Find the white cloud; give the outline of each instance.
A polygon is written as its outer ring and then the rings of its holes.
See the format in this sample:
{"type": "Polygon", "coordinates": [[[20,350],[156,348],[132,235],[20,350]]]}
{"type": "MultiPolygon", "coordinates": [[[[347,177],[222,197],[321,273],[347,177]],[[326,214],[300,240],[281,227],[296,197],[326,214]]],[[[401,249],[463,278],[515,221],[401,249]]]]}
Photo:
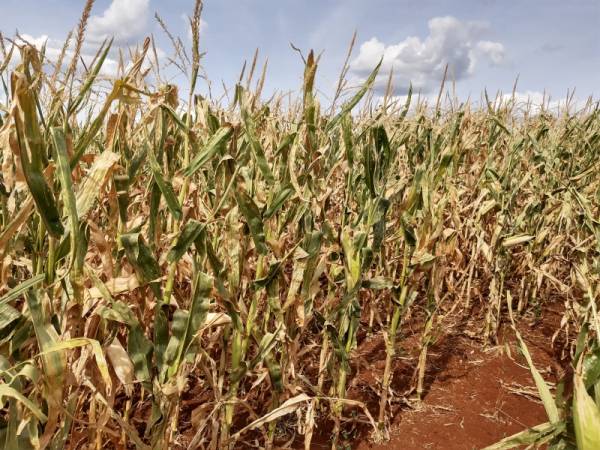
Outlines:
{"type": "MultiPolygon", "coordinates": [[[[542,112],[556,116],[566,112],[570,114],[593,109],[598,102],[592,98],[585,98],[574,96],[568,99],[565,97],[553,98],[546,92],[528,90],[505,94],[500,94],[490,98],[494,108],[501,106],[511,108],[515,116],[522,117],[525,113],[536,115],[542,112]]],[[[429,94],[417,94],[412,97],[409,110],[409,114],[416,112],[419,105],[431,108],[437,103],[438,94],[433,92],[429,94]]],[[[407,100],[407,95],[396,95],[387,98],[387,106],[392,111],[399,111],[403,110],[407,100]]],[[[470,100],[470,104],[475,110],[479,108],[486,112],[488,107],[484,100],[470,100]]],[[[451,106],[450,101],[454,101],[443,95],[440,106],[444,109],[451,106]]],[[[375,107],[381,107],[384,102],[384,96],[374,96],[375,107]]],[[[456,102],[453,107],[456,108],[456,102]]]]}
{"type": "Polygon", "coordinates": [[[114,37],[116,43],[120,45],[129,44],[139,39],[146,28],[149,14],[149,0],[112,0],[110,6],[100,15],[91,16],[89,20],[87,36],[92,42],[100,42],[107,38],[114,37]]]}
{"type": "Polygon", "coordinates": [[[517,112],[523,112],[527,111],[534,114],[544,111],[555,114],[567,110],[572,113],[585,108],[588,103],[588,99],[578,98],[569,99],[565,98],[552,99],[549,95],[542,92],[526,90],[528,91],[518,91],[513,94],[504,94],[501,98],[503,103],[514,106],[517,112]]]}
{"type": "Polygon", "coordinates": [[[383,63],[375,87],[380,91],[384,89],[391,69],[394,73],[394,86],[398,94],[406,93],[410,84],[416,89],[426,93],[439,86],[447,63],[449,78],[458,81],[471,75],[480,59],[487,59],[495,64],[500,64],[504,58],[504,46],[500,43],[480,39],[487,27],[483,22],[463,22],[451,16],[431,18],[428,23],[429,35],[423,39],[413,36],[395,44],[387,45],[374,37],[362,44],[357,58],[352,61],[351,70],[359,78],[365,78],[383,56],[383,63]]]}
{"type": "MultiPolygon", "coordinates": [[[[111,37],[115,37],[115,44],[110,53],[112,57],[106,58],[99,74],[109,77],[117,76],[118,62],[114,57],[117,47],[125,46],[131,43],[139,43],[141,36],[146,28],[149,11],[149,0],[113,0],[108,8],[99,15],[94,15],[90,17],[86,34],[86,39],[81,52],[81,57],[87,65],[91,64],[100,44],[103,40],[111,37]]],[[[40,50],[46,44],[45,56],[52,63],[57,61],[62,50],[63,41],[50,38],[45,34],[38,37],[26,34],[21,34],[21,39],[15,39],[18,44],[30,43],[40,50]]],[[[66,52],[63,64],[68,64],[73,55],[73,41],[71,47],[66,52]]],[[[20,60],[20,55],[18,51],[13,56],[10,66],[15,66],[20,60]]],[[[158,49],[159,54],[162,55],[162,50],[158,49]]]]}
{"type": "Polygon", "coordinates": [[[505,50],[503,44],[498,42],[488,41],[478,41],[476,48],[476,53],[485,57],[488,57],[493,63],[497,65],[501,64],[504,60],[505,56],[505,50]]]}

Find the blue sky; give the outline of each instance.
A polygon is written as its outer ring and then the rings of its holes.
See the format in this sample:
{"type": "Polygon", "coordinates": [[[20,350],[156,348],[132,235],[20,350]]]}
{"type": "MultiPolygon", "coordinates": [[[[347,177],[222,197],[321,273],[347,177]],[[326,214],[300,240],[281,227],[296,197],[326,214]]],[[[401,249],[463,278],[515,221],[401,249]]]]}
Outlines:
{"type": "MultiPolygon", "coordinates": [[[[391,67],[394,71],[395,94],[402,95],[411,81],[424,95],[434,95],[447,62],[459,97],[479,97],[482,91],[509,93],[518,74],[519,78],[518,91],[523,95],[539,96],[546,90],[555,100],[564,97],[568,89],[576,88],[577,97],[597,96],[600,89],[600,0],[502,0],[429,0],[415,1],[369,0],[205,0],[201,45],[206,54],[203,61],[204,67],[216,90],[220,90],[221,80],[230,86],[236,80],[244,60],[250,60],[256,48],[260,50],[260,64],[268,57],[269,67],[264,92],[296,90],[301,86],[302,62],[298,54],[290,48],[290,41],[305,52],[312,48],[323,53],[318,73],[317,85],[326,100],[332,94],[352,33],[356,30],[358,35],[348,76],[352,82],[360,82],[379,59],[384,56],[382,75],[376,86],[381,93],[391,67]]],[[[183,17],[193,10],[193,0],[96,0],[88,31],[91,42],[107,35],[115,35],[120,46],[136,42],[152,32],[159,46],[168,55],[171,51],[170,45],[154,19],[155,10],[161,15],[173,33],[181,36],[184,42],[189,43],[187,27],[183,17]]],[[[77,23],[84,0],[2,0],[0,8],[0,30],[9,37],[17,30],[37,41],[48,38],[48,47],[55,47],[77,23]]]]}

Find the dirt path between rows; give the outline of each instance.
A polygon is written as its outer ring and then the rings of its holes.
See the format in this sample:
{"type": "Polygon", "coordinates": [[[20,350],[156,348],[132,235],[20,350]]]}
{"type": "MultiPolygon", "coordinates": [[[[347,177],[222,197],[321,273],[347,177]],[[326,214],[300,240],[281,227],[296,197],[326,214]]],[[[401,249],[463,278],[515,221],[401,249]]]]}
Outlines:
{"type": "MultiPolygon", "coordinates": [[[[503,328],[497,345],[489,345],[468,336],[477,336],[474,330],[479,324],[472,321],[443,336],[431,347],[428,355],[424,394],[421,402],[414,400],[414,393],[403,395],[414,380],[414,373],[420,345],[410,338],[403,344],[404,353],[397,358],[392,386],[398,403],[394,404],[390,428],[390,440],[384,443],[373,443],[367,425],[358,428],[346,439],[342,448],[358,450],[381,450],[385,449],[412,450],[464,450],[481,449],[515,433],[548,420],[525,359],[516,348],[514,332],[508,327],[503,328]]],[[[561,313],[548,310],[536,319],[522,320],[519,327],[537,368],[545,379],[552,383],[556,382],[568,367],[568,363],[560,359],[559,345],[552,345],[552,338],[559,325],[561,313]]],[[[352,369],[356,371],[348,391],[348,396],[365,403],[374,415],[378,409],[380,378],[384,368],[385,348],[381,334],[364,338],[359,345],[360,364],[352,369]]],[[[331,449],[329,425],[320,423],[321,430],[317,431],[310,448],[318,449],[331,449]]]]}
{"type": "MultiPolygon", "coordinates": [[[[411,401],[400,407],[393,420],[390,432],[390,441],[382,444],[373,444],[368,438],[352,445],[356,450],[400,449],[463,450],[480,449],[524,429],[548,421],[525,360],[516,348],[514,334],[507,328],[502,334],[499,345],[487,347],[463,334],[449,336],[434,346],[429,354],[426,379],[427,390],[421,403],[411,401]]],[[[555,382],[568,365],[564,362],[560,363],[557,349],[551,345],[553,333],[557,330],[559,316],[550,311],[543,317],[535,321],[520,324],[520,328],[536,366],[547,381],[555,382]]]]}
{"type": "MultiPolygon", "coordinates": [[[[491,444],[506,436],[546,421],[545,411],[537,396],[530,372],[512,347],[512,359],[507,353],[507,347],[495,347],[483,352],[480,345],[462,338],[443,371],[437,374],[422,403],[413,405],[413,409],[403,409],[395,418],[391,431],[391,440],[384,444],[375,445],[364,441],[354,448],[361,450],[372,449],[434,449],[457,450],[479,449],[491,444]]],[[[533,351],[536,365],[548,374],[549,359],[542,351],[533,351]]],[[[430,369],[436,371],[434,362],[430,369]]]]}

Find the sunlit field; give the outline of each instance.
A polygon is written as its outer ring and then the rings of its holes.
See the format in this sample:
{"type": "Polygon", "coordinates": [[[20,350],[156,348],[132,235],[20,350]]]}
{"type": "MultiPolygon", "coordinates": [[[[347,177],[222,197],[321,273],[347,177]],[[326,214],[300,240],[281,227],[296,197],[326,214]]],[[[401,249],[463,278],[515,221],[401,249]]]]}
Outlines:
{"type": "Polygon", "coordinates": [[[482,92],[481,97],[463,102],[451,94],[451,81],[443,79],[436,99],[417,94],[375,96],[373,88],[381,63],[356,86],[346,81],[353,40],[333,98],[319,97],[315,80],[322,59],[311,50],[297,52],[305,67],[298,95],[262,93],[267,73],[256,57],[241,68],[238,83],[217,100],[199,94],[202,70],[199,1],[191,17],[192,45],[188,49],[172,35],[181,83],[162,78],[153,37],[122,53],[114,77],[103,74],[103,66],[114,45],[106,39],[91,62],[79,59],[92,2],[88,2],[79,26],[55,56],[17,36],[1,38],[0,157],[3,166],[0,178],[0,448],[10,449],[96,449],[357,448],[360,444],[403,449],[398,417],[426,408],[448,368],[479,367],[496,353],[519,369],[526,386],[504,402],[528,401],[541,417],[486,438],[489,450],[546,444],[553,449],[600,449],[600,317],[596,308],[600,285],[600,116],[597,102],[562,103],[559,108],[538,107],[511,96],[482,92]],[[482,355],[476,363],[443,363],[461,352],[482,355]]]}

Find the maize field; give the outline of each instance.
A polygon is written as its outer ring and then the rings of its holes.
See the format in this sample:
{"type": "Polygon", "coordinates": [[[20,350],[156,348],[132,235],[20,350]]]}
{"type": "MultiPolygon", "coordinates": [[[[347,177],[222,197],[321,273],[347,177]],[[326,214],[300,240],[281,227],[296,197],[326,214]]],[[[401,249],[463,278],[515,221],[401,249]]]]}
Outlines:
{"type": "Polygon", "coordinates": [[[490,445],[490,450],[547,444],[551,449],[600,449],[600,320],[597,303],[600,286],[600,108],[591,100],[584,108],[536,109],[485,93],[480,102],[458,102],[442,86],[437,103],[409,94],[407,99],[376,98],[372,87],[380,66],[358,88],[346,85],[344,67],[335,99],[328,105],[316,94],[315,78],[320,60],[312,51],[303,57],[304,73],[298,96],[263,96],[265,74],[253,59],[226,98],[219,101],[198,94],[202,58],[199,41],[200,2],[191,18],[193,45],[186,67],[189,85],[163,83],[156,70],[156,51],[150,38],[122,58],[117,78],[102,77],[102,63],[113,49],[110,40],[101,45],[92,64],[80,64],[77,55],[84,39],[86,15],[57,62],[26,42],[1,38],[0,77],[5,95],[0,105],[0,447],[8,449],[117,448],[159,449],[310,448],[324,436],[329,448],[352,448],[355,436],[386,443],[401,397],[418,403],[427,392],[428,352],[448,329],[466,323],[482,347],[498,344],[501,329],[514,338],[547,414],[547,421],[490,445]],[[570,368],[556,385],[545,380],[530,356],[518,323],[542,315],[549,305],[560,309],[561,320],[547,346],[558,345],[570,368]],[[384,356],[363,396],[353,394],[361,358],[357,348],[373,336],[381,339],[384,356]],[[399,388],[397,367],[406,353],[408,328],[414,363],[410,381],[399,388]]]}

